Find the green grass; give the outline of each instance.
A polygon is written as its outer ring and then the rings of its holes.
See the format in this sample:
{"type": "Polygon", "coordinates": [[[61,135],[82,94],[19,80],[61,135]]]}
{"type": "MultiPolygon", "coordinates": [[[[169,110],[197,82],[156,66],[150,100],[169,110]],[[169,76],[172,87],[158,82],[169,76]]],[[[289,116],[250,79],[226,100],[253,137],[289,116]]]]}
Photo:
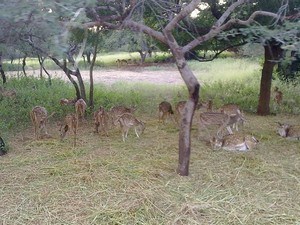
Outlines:
{"type": "Polygon", "coordinates": [[[278,85],[284,93],[285,99],[282,108],[272,108],[276,116],[259,117],[252,113],[256,110],[259,84],[259,68],[253,61],[241,60],[221,59],[207,64],[191,62],[191,66],[200,80],[205,79],[201,91],[201,99],[213,98],[215,109],[226,102],[237,102],[245,112],[246,121],[243,131],[252,134],[260,141],[256,149],[243,153],[220,151],[213,151],[207,143],[197,139],[197,128],[195,123],[191,132],[192,143],[190,165],[190,177],[181,177],[176,174],[178,159],[178,127],[169,121],[165,126],[157,122],[157,104],[166,99],[174,103],[187,97],[185,86],[159,85],[117,82],[111,86],[97,84],[95,88],[95,106],[103,105],[107,109],[116,104],[137,105],[136,116],[147,123],[145,133],[138,140],[131,129],[127,142],[123,143],[120,131],[116,128],[109,131],[109,137],[94,134],[90,111],[86,123],[80,124],[78,132],[78,146],[72,149],[72,137],[69,133],[64,141],[59,141],[57,122],[68,111],[73,111],[73,108],[62,108],[59,104],[59,99],[63,97],[73,98],[74,94],[72,86],[59,80],[54,79],[51,87],[46,80],[41,80],[30,77],[10,78],[5,88],[17,90],[17,97],[13,99],[1,98],[0,124],[1,134],[9,146],[8,154],[0,158],[0,224],[152,224],[233,224],[264,224],[300,224],[300,210],[299,179],[300,141],[288,141],[276,135],[276,125],[277,121],[299,124],[299,87],[283,84],[275,80],[272,85],[278,85]],[[56,112],[55,116],[49,120],[48,131],[54,137],[35,142],[28,112],[36,105],[43,105],[51,112],[56,112]],[[217,75],[228,68],[233,68],[226,76],[232,76],[230,80],[221,76],[209,82],[209,78],[217,75]]]}

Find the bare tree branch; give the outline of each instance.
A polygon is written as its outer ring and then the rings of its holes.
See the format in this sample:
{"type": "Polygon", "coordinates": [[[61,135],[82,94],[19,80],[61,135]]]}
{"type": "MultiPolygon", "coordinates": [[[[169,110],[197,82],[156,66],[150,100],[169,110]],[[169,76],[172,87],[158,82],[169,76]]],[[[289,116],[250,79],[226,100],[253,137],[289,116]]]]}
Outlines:
{"type": "Polygon", "coordinates": [[[247,26],[251,24],[251,23],[255,21],[255,17],[260,16],[265,16],[269,17],[278,18],[278,15],[275,13],[273,13],[265,11],[255,11],[255,12],[251,14],[249,18],[246,20],[235,19],[231,19],[221,26],[218,27],[214,26],[212,28],[207,34],[197,37],[198,38],[194,40],[189,43],[183,47],[183,51],[185,52],[189,51],[197,46],[202,43],[206,41],[211,39],[211,38],[215,37],[223,31],[233,26],[234,25],[240,25],[247,26]]]}
{"type": "Polygon", "coordinates": [[[171,32],[178,23],[191,13],[192,13],[201,2],[201,0],[193,0],[192,2],[185,7],[181,11],[178,15],[174,17],[164,29],[164,33],[168,33],[171,32]]]}

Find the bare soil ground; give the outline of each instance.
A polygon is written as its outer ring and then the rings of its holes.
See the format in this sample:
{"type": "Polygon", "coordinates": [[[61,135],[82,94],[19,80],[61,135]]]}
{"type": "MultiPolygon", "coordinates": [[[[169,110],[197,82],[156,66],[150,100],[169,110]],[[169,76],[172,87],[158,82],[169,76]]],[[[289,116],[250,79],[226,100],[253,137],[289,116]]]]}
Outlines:
{"type": "MultiPolygon", "coordinates": [[[[139,82],[155,84],[173,84],[178,85],[185,84],[177,68],[173,65],[163,65],[159,69],[152,67],[143,67],[131,66],[119,68],[113,68],[96,70],[93,72],[94,82],[97,83],[103,83],[109,85],[118,82],[122,81],[127,82],[139,82]]],[[[48,72],[54,77],[58,77],[64,80],[68,81],[68,79],[62,70],[52,70],[48,72]]],[[[84,80],[84,81],[88,81],[90,78],[89,70],[81,70],[81,74],[84,80]]],[[[33,70],[33,76],[39,76],[39,70],[33,70]]]]}

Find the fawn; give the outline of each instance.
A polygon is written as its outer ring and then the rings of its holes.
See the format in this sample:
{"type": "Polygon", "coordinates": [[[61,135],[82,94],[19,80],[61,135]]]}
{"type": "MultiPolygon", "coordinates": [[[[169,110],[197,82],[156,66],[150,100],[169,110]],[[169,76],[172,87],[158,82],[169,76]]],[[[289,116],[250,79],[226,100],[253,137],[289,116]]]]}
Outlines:
{"type": "Polygon", "coordinates": [[[82,99],[78,99],[75,103],[75,110],[77,119],[77,123],[78,121],[83,119],[85,115],[85,113],[87,106],[86,102],[82,99]]]}
{"type": "Polygon", "coordinates": [[[278,134],[281,136],[291,140],[300,140],[300,125],[293,125],[277,123],[279,124],[279,126],[277,130],[278,134]]]}
{"type": "Polygon", "coordinates": [[[256,147],[257,143],[259,142],[254,136],[250,135],[237,134],[233,134],[231,135],[227,135],[225,136],[221,139],[214,137],[210,140],[211,145],[214,150],[217,150],[221,148],[225,150],[234,151],[247,151],[252,149],[256,147]]]}
{"type": "MultiPolygon", "coordinates": [[[[174,112],[170,103],[166,101],[164,101],[159,104],[159,123],[161,120],[165,124],[166,121],[168,117],[171,117],[174,113],[174,112]]],[[[174,120],[173,116],[172,116],[172,120],[174,120]]]]}
{"type": "Polygon", "coordinates": [[[241,115],[239,114],[228,115],[224,113],[214,112],[202,112],[204,113],[200,113],[198,128],[198,133],[200,138],[200,133],[203,125],[208,131],[207,126],[215,125],[218,126],[217,135],[220,139],[220,131],[221,133],[223,129],[226,128],[229,133],[229,134],[233,134],[233,133],[230,127],[232,125],[241,119],[241,115]]]}
{"type": "Polygon", "coordinates": [[[238,123],[244,124],[245,120],[244,116],[240,109],[238,105],[231,103],[223,105],[220,109],[221,112],[226,114],[229,115],[238,114],[240,115],[240,119],[235,123],[231,126],[236,129],[237,132],[238,130],[238,123]]]}
{"type": "Polygon", "coordinates": [[[74,148],[76,146],[76,142],[78,126],[78,120],[77,116],[73,113],[69,113],[71,114],[67,114],[63,122],[59,123],[60,127],[59,129],[60,133],[60,137],[62,141],[65,137],[67,132],[71,129],[73,133],[74,137],[74,141],[73,144],[74,148]]]}
{"type": "Polygon", "coordinates": [[[119,123],[122,131],[122,138],[125,143],[126,138],[127,138],[130,127],[134,127],[135,133],[138,138],[140,137],[140,136],[144,131],[145,127],[145,123],[139,120],[131,114],[129,113],[125,113],[120,116],[114,121],[115,124],[119,123]]]}
{"type": "Polygon", "coordinates": [[[37,140],[43,137],[44,136],[50,136],[47,131],[46,128],[47,121],[49,117],[51,117],[54,113],[53,113],[49,116],[47,110],[43,107],[39,106],[35,106],[31,111],[30,114],[31,120],[34,127],[34,133],[35,137],[37,140]]]}
{"type": "Polygon", "coordinates": [[[104,132],[107,137],[108,135],[108,128],[109,116],[107,112],[105,111],[104,107],[100,106],[98,110],[94,112],[94,117],[95,133],[99,133],[99,127],[104,132]]]}

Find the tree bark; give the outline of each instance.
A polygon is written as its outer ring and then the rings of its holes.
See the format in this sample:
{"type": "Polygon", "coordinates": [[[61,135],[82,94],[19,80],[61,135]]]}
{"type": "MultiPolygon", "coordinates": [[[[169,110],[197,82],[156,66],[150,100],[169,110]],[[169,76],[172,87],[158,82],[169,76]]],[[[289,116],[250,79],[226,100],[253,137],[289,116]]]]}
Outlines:
{"type": "Polygon", "coordinates": [[[281,55],[282,51],[280,45],[277,43],[268,43],[264,48],[264,61],[260,85],[260,90],[259,101],[257,110],[257,114],[263,116],[269,115],[270,113],[270,105],[271,89],[272,75],[274,67],[277,63],[281,55]]]}
{"type": "Polygon", "coordinates": [[[27,75],[25,69],[26,64],[26,60],[27,56],[26,53],[24,57],[23,56],[22,65],[22,70],[24,74],[25,78],[27,75]]]}
{"type": "Polygon", "coordinates": [[[187,87],[189,94],[189,98],[186,103],[180,126],[179,137],[179,158],[177,170],[177,173],[182,176],[189,176],[189,167],[191,147],[191,133],[192,121],[195,109],[198,102],[199,96],[200,85],[193,73],[189,67],[186,60],[184,56],[184,52],[180,46],[179,47],[174,37],[169,33],[165,33],[166,37],[171,50],[176,62],[177,67],[187,87]]]}
{"type": "MultiPolygon", "coordinates": [[[[97,38],[94,48],[93,56],[90,64],[90,85],[89,102],[89,106],[92,111],[94,108],[94,88],[93,71],[96,60],[97,55],[98,47],[99,42],[97,38]]],[[[97,34],[99,34],[99,28],[97,31],[97,34]]]]}
{"type": "Polygon", "coordinates": [[[0,71],[3,83],[4,85],[6,82],[6,77],[5,73],[3,69],[2,62],[2,52],[0,52],[0,71]]]}

